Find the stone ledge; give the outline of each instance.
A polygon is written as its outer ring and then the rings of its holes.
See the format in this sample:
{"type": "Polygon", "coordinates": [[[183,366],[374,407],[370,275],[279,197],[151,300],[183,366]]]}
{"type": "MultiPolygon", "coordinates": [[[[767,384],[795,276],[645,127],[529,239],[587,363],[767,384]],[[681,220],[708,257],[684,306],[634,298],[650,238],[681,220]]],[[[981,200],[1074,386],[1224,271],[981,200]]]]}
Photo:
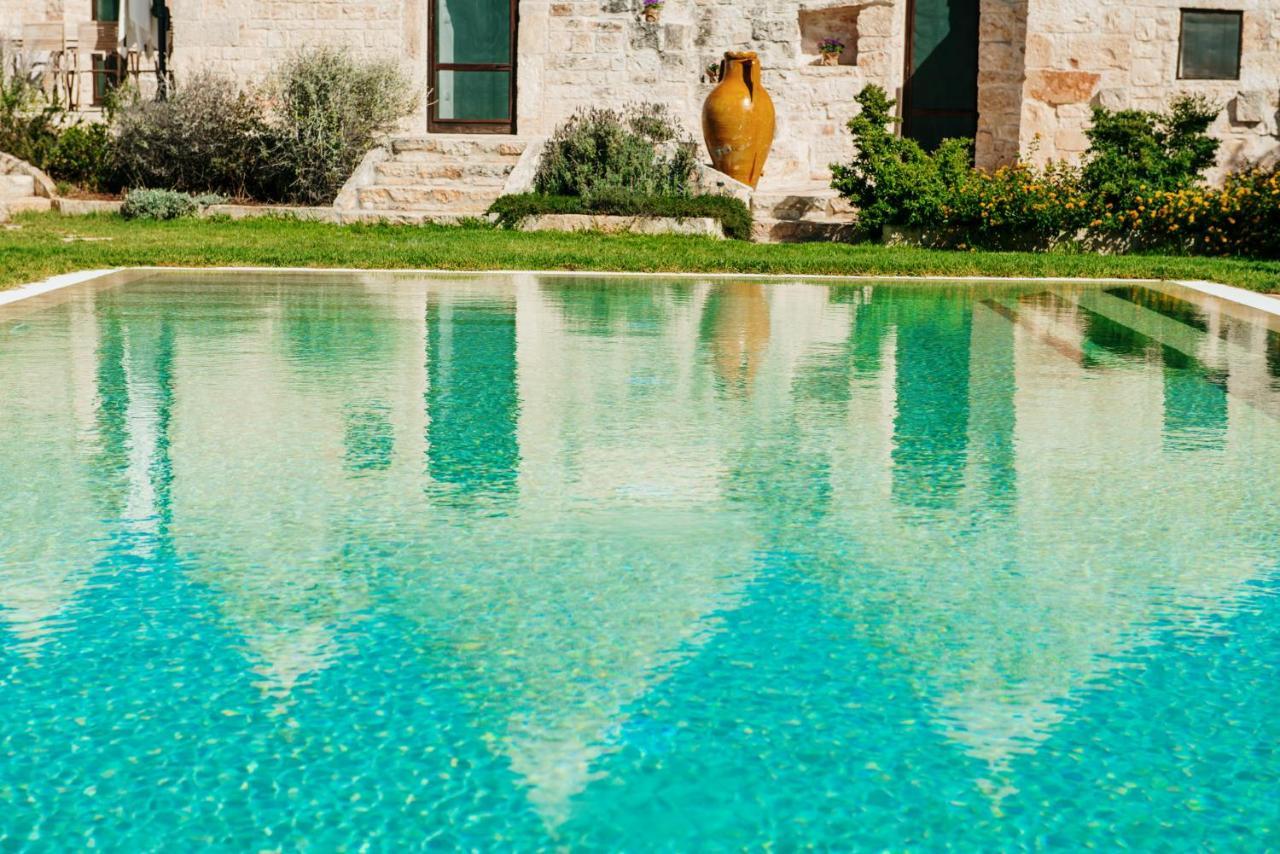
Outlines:
{"type": "Polygon", "coordinates": [[[701,236],[725,239],[723,228],[717,219],[706,217],[674,218],[668,217],[591,215],[587,214],[545,214],[527,217],[518,228],[523,231],[563,231],[567,232],[596,231],[607,233],[625,233],[655,235],[670,235],[701,236]]]}
{"type": "Polygon", "coordinates": [[[123,205],[123,201],[115,200],[98,200],[72,199],[59,197],[54,200],[54,207],[60,214],[68,216],[76,216],[100,214],[111,214],[118,213],[123,205]]]}

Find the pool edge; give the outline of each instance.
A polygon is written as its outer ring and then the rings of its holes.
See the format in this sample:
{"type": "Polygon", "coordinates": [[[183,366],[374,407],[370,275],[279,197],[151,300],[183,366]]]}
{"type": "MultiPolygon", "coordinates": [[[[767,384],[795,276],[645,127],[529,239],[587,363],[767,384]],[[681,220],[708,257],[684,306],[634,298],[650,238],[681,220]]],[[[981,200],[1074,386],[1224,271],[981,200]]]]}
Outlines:
{"type": "Polygon", "coordinates": [[[0,306],[5,306],[72,286],[126,272],[185,272],[192,273],[217,272],[436,275],[524,275],[578,277],[635,277],[716,279],[723,278],[773,280],[859,281],[902,282],[918,281],[943,283],[992,282],[1021,283],[1097,284],[1121,282],[1137,284],[1172,284],[1280,317],[1280,298],[1223,284],[1201,280],[1126,279],[1087,277],[1013,277],[989,276],[786,274],[740,273],[588,271],[541,270],[486,270],[334,268],[246,266],[186,267],[138,266],[89,270],[63,274],[0,291],[0,306]]]}

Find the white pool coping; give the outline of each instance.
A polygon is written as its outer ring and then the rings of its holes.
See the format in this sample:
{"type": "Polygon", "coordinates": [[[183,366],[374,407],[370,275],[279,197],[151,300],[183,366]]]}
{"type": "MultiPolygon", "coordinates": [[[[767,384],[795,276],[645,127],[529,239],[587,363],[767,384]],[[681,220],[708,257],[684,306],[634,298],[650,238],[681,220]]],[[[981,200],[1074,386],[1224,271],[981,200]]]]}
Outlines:
{"type": "Polygon", "coordinates": [[[58,275],[37,283],[32,283],[6,290],[0,290],[0,306],[6,305],[59,290],[71,286],[84,283],[98,278],[120,272],[123,268],[84,271],[58,275]]]}
{"type": "Polygon", "coordinates": [[[82,271],[60,275],[0,292],[0,307],[101,278],[125,272],[210,273],[294,273],[366,275],[370,274],[479,276],[502,275],[522,275],[601,278],[606,277],[684,279],[746,279],[779,281],[864,282],[899,282],[1045,284],[1172,284],[1280,317],[1280,298],[1232,286],[1207,281],[1185,280],[1052,277],[1033,277],[869,275],[728,273],[531,270],[475,270],[276,267],[253,266],[181,267],[153,267],[143,266],[82,271]]]}

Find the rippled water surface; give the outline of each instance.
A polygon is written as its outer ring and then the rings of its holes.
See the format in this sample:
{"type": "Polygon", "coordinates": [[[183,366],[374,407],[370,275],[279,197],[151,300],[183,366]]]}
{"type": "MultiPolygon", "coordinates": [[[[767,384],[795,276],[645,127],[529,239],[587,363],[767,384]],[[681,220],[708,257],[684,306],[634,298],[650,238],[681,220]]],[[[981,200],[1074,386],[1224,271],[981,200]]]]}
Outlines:
{"type": "Polygon", "coordinates": [[[1280,843],[1280,323],[1178,288],[784,283],[536,276],[436,277],[166,274],[70,289],[0,310],[0,850],[424,848],[619,849],[1046,847],[1267,849],[1280,843]]]}

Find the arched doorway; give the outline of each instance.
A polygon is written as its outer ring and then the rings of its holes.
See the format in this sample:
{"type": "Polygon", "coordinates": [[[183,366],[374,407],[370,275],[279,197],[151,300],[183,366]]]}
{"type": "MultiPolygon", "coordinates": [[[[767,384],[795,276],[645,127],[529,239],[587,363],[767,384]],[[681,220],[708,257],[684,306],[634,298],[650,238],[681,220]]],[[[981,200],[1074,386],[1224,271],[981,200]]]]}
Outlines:
{"type": "Polygon", "coordinates": [[[515,133],[517,14],[518,0],[431,0],[429,77],[431,89],[428,129],[433,132],[483,133],[515,133]]]}

